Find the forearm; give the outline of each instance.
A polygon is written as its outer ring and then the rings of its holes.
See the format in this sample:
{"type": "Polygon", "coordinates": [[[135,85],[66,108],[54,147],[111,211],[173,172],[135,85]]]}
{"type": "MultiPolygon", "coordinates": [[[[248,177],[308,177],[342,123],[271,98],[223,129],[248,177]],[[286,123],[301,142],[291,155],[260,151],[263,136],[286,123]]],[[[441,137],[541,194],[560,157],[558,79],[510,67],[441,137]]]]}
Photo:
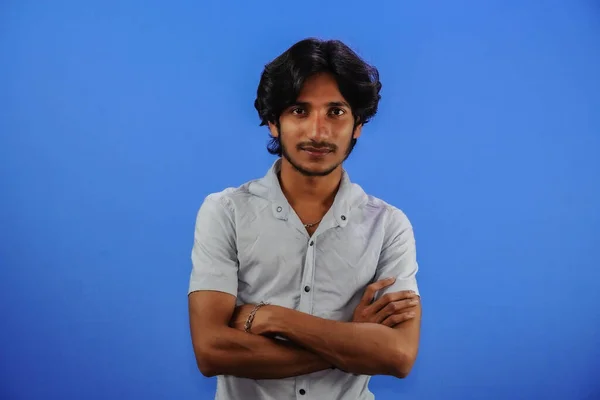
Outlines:
{"type": "Polygon", "coordinates": [[[207,376],[228,375],[252,379],[279,379],[307,374],[330,368],[333,365],[316,354],[298,347],[290,343],[286,343],[282,341],[244,332],[228,327],[224,327],[215,332],[210,340],[197,350],[197,355],[201,371],[207,376]]]}
{"type": "Polygon", "coordinates": [[[267,333],[281,335],[319,355],[324,359],[340,369],[350,373],[370,375],[385,375],[400,376],[404,357],[397,333],[391,328],[382,325],[370,323],[351,323],[334,321],[315,317],[301,312],[280,307],[270,307],[269,318],[266,327],[267,333]]]}

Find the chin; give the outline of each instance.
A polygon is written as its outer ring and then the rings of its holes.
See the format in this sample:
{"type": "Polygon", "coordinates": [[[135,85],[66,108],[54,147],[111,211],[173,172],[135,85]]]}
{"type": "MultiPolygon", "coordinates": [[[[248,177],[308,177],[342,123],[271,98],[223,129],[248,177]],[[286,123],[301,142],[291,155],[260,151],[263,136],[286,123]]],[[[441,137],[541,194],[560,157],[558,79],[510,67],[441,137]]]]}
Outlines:
{"type": "Polygon", "coordinates": [[[317,177],[326,176],[333,172],[342,162],[333,162],[328,158],[334,154],[330,154],[321,158],[319,157],[312,158],[310,157],[306,158],[304,152],[301,152],[292,157],[286,152],[284,150],[283,156],[293,168],[303,175],[309,177],[317,177]]]}
{"type": "Polygon", "coordinates": [[[301,164],[299,165],[295,165],[295,168],[302,174],[306,176],[314,176],[312,177],[326,176],[333,172],[337,168],[338,164],[322,166],[317,166],[311,165],[301,164]]]}

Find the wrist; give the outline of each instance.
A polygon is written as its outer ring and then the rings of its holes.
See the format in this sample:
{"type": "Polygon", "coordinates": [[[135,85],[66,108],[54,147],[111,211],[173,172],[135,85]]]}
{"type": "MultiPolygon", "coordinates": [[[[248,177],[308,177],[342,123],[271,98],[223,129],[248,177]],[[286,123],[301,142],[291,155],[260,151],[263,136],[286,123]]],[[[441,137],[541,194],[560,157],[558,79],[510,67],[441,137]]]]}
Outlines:
{"type": "Polygon", "coordinates": [[[257,322],[256,326],[253,326],[253,330],[256,334],[263,335],[271,336],[276,335],[281,333],[279,327],[280,315],[281,307],[273,305],[266,305],[257,310],[261,315],[257,322]]]}

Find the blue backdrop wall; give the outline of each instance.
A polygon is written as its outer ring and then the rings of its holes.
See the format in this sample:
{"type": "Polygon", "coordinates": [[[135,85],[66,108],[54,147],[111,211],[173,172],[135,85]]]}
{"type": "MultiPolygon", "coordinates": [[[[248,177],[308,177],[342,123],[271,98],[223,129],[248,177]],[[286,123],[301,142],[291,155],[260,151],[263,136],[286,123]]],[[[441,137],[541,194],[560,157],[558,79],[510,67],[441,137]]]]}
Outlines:
{"type": "Polygon", "coordinates": [[[421,352],[412,375],[404,381],[376,376],[370,386],[380,399],[464,400],[473,399],[600,399],[600,251],[600,134],[600,6],[595,1],[394,1],[384,2],[172,1],[4,1],[0,7],[0,399],[211,399],[216,381],[202,377],[195,365],[189,338],[186,297],[195,214],[206,194],[262,176],[274,159],[266,153],[267,131],[259,122],[252,103],[262,66],[297,40],[310,36],[342,39],[380,69],[383,85],[380,113],[367,127],[347,165],[352,178],[369,192],[402,208],[414,224],[418,246],[424,311],[421,352]]]}

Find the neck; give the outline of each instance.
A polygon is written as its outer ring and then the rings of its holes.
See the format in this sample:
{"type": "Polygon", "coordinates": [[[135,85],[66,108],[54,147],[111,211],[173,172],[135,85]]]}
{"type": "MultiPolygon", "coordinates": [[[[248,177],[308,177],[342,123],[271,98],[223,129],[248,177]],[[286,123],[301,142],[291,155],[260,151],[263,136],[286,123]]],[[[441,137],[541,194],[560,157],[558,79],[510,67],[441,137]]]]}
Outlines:
{"type": "Polygon", "coordinates": [[[306,203],[311,203],[317,205],[323,205],[328,207],[332,204],[340,184],[342,176],[342,167],[339,165],[336,169],[326,176],[315,176],[317,177],[305,176],[298,171],[284,158],[282,157],[280,177],[280,184],[283,192],[292,207],[299,202],[306,203]]]}

